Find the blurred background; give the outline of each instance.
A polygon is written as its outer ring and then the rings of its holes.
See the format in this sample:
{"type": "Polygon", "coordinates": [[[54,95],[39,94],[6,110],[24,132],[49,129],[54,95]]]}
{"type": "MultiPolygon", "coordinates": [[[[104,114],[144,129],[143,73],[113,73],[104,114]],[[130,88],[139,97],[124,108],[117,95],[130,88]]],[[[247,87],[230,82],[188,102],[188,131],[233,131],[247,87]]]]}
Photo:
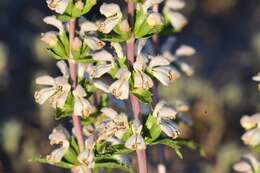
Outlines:
{"type": "MultiPolygon", "coordinates": [[[[166,164],[170,173],[232,173],[232,164],[239,159],[242,154],[250,150],[242,144],[240,137],[243,133],[239,121],[241,116],[245,114],[252,114],[260,110],[259,100],[260,96],[257,90],[257,84],[252,81],[252,76],[256,74],[260,69],[260,0],[187,0],[187,6],[184,11],[190,22],[188,26],[180,33],[176,35],[177,39],[176,45],[181,44],[187,44],[192,46],[197,50],[197,54],[191,58],[183,59],[194,67],[196,74],[191,78],[186,77],[182,78],[168,88],[160,87],[161,97],[173,103],[176,99],[180,99],[188,102],[191,108],[187,114],[191,117],[194,123],[192,127],[182,126],[183,137],[188,137],[199,143],[204,147],[207,157],[203,158],[196,152],[184,149],[184,160],[178,159],[172,150],[165,149],[166,164]]],[[[51,166],[29,163],[28,159],[41,154],[43,155],[51,151],[48,139],[48,135],[55,124],[52,109],[46,105],[41,107],[34,103],[33,96],[35,88],[34,80],[36,75],[43,73],[58,74],[55,65],[55,61],[49,57],[39,39],[40,33],[48,30],[48,26],[41,21],[43,17],[50,14],[44,0],[0,0],[0,7],[0,173],[40,173],[53,172],[60,173],[66,171],[55,168],[51,166]]],[[[154,170],[156,161],[155,156],[157,151],[149,150],[150,168],[154,170]]],[[[99,9],[95,8],[89,17],[99,9]]]]}

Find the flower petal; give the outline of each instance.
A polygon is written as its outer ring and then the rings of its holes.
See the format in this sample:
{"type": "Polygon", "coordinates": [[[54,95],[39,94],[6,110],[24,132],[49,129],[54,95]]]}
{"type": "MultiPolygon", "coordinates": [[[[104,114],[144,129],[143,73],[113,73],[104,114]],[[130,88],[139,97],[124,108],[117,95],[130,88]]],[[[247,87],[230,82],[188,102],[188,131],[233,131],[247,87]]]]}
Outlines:
{"type": "Polygon", "coordinates": [[[165,57],[161,56],[158,56],[151,58],[151,62],[150,60],[149,67],[152,68],[158,66],[165,66],[170,64],[170,63],[165,57]]]}
{"type": "Polygon", "coordinates": [[[111,119],[115,119],[118,114],[116,111],[110,108],[103,108],[102,107],[101,112],[111,119]]]}
{"type": "Polygon", "coordinates": [[[106,50],[102,50],[102,51],[97,52],[92,55],[94,60],[97,61],[103,61],[114,62],[114,57],[111,55],[113,54],[111,54],[107,51],[106,50]]]}
{"type": "Polygon", "coordinates": [[[51,25],[59,29],[60,32],[64,32],[64,27],[61,21],[56,18],[56,16],[52,15],[54,16],[48,16],[43,19],[43,21],[47,24],[51,25]]]}
{"type": "Polygon", "coordinates": [[[69,70],[67,65],[65,61],[61,60],[63,61],[58,61],[56,64],[58,68],[59,68],[62,73],[64,77],[68,78],[69,76],[69,70]]]}
{"type": "Polygon", "coordinates": [[[55,81],[53,77],[46,75],[45,76],[41,76],[36,78],[36,84],[43,85],[47,85],[54,86],[55,85],[55,81]]]}
{"type": "Polygon", "coordinates": [[[175,54],[178,56],[191,56],[195,54],[196,53],[195,49],[190,46],[184,45],[181,46],[177,49],[175,54]]]}

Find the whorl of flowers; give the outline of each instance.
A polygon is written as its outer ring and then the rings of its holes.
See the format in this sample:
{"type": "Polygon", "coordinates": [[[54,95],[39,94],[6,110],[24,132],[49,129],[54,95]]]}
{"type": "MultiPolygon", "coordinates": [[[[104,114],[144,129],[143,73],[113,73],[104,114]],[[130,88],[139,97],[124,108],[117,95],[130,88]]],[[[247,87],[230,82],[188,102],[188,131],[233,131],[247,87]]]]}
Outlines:
{"type": "Polygon", "coordinates": [[[178,138],[181,133],[177,123],[183,119],[178,114],[178,110],[182,111],[187,108],[178,106],[174,108],[167,106],[164,101],[154,103],[155,107],[150,106],[150,113],[134,119],[128,105],[130,96],[136,96],[138,102],[151,105],[153,95],[151,89],[158,83],[167,86],[177,80],[183,72],[189,76],[193,74],[193,68],[178,58],[184,56],[190,56],[196,53],[194,49],[186,45],[180,46],[173,55],[169,49],[157,54],[150,53],[146,49],[149,38],[166,30],[172,30],[173,33],[182,29],[187,23],[186,18],[179,12],[186,4],[181,0],[150,0],[133,2],[136,8],[134,23],[127,21],[127,16],[118,4],[112,3],[103,3],[98,9],[103,18],[94,22],[81,16],[89,12],[96,3],[96,0],[46,0],[48,7],[57,14],[43,18],[44,22],[55,27],[59,31],[50,31],[42,34],[41,40],[45,43],[51,56],[58,60],[57,65],[63,75],[56,77],[47,75],[36,78],[36,84],[43,86],[34,96],[37,103],[42,104],[48,100],[56,112],[55,118],[59,119],[70,116],[73,120],[73,129],[71,135],[65,128],[60,125],[53,130],[49,137],[51,145],[61,145],[44,158],[35,159],[37,161],[47,163],[78,172],[83,173],[92,169],[109,168],[113,167],[130,170],[130,166],[120,159],[124,155],[136,150],[144,150],[148,147],[158,144],[163,144],[172,147],[180,156],[179,145],[185,145],[184,139],[178,144],[178,138]],[[133,47],[134,62],[130,62],[128,55],[129,48],[126,52],[126,45],[130,40],[134,40],[136,52],[133,47]],[[159,4],[164,4],[163,13],[151,11],[152,7],[159,4]],[[78,22],[74,22],[79,18],[78,22]]]}

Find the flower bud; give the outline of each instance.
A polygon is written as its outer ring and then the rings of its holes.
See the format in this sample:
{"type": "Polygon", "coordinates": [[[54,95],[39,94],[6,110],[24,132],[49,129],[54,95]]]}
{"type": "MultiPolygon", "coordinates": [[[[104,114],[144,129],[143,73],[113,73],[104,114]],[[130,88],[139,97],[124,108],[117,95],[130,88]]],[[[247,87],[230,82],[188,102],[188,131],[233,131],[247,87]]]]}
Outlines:
{"type": "Polygon", "coordinates": [[[72,43],[72,50],[77,51],[79,51],[81,49],[82,43],[82,41],[78,38],[80,37],[75,37],[72,43]]]}
{"type": "Polygon", "coordinates": [[[153,13],[149,15],[147,19],[147,21],[148,25],[153,26],[162,25],[163,22],[162,19],[161,15],[158,13],[153,13]]]}
{"type": "Polygon", "coordinates": [[[49,32],[42,34],[42,36],[41,40],[45,43],[51,47],[55,47],[57,45],[58,41],[57,33],[55,32],[49,31],[51,32],[49,32]]]}
{"type": "Polygon", "coordinates": [[[128,22],[126,19],[122,21],[119,25],[120,31],[124,33],[128,33],[130,31],[130,27],[128,22]]]}

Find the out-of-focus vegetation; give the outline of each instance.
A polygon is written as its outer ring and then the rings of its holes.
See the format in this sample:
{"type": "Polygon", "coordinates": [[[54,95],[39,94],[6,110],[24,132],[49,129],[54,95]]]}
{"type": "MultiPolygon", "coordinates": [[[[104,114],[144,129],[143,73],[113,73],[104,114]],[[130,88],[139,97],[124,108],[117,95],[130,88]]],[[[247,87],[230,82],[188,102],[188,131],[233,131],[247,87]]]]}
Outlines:
{"type": "MultiPolygon", "coordinates": [[[[240,158],[248,149],[244,147],[240,138],[243,132],[239,122],[241,115],[250,114],[260,111],[260,95],[257,91],[257,84],[250,79],[259,71],[260,63],[260,2],[256,0],[188,0],[185,12],[190,20],[189,24],[183,32],[177,35],[178,41],[176,45],[172,47],[173,52],[178,44],[186,43],[197,48],[197,55],[190,59],[186,58],[195,68],[196,75],[191,78],[182,78],[166,90],[163,86],[160,89],[162,97],[172,103],[178,100],[185,100],[192,107],[187,113],[193,120],[193,127],[182,126],[183,137],[192,137],[204,147],[207,157],[202,159],[197,152],[184,151],[184,160],[179,160],[171,150],[165,149],[166,162],[170,172],[183,173],[229,173],[232,169],[232,164],[240,158]]],[[[41,19],[50,12],[46,9],[45,1],[25,0],[0,0],[0,7],[0,115],[0,172],[21,173],[65,172],[50,166],[28,163],[28,159],[40,153],[45,154],[50,151],[47,138],[54,124],[52,108],[46,106],[41,108],[33,103],[32,94],[35,89],[34,78],[47,70],[51,73],[56,73],[53,63],[44,50],[44,46],[39,40],[39,34],[47,29],[41,19]]],[[[155,160],[156,151],[149,151],[152,171],[155,160]]],[[[96,14],[97,7],[92,14],[96,14]]]]}

